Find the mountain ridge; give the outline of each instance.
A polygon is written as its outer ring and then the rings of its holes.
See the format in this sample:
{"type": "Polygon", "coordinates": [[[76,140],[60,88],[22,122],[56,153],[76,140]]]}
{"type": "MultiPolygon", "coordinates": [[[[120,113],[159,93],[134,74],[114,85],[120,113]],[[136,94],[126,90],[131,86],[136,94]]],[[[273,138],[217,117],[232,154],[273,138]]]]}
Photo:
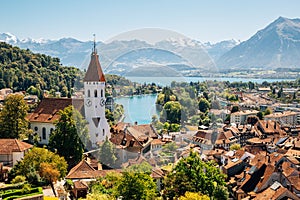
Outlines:
{"type": "Polygon", "coordinates": [[[245,68],[264,68],[268,69],[285,68],[299,68],[300,66],[300,19],[291,19],[280,17],[268,25],[264,28],[258,31],[249,39],[245,41],[234,47],[223,55],[217,62],[217,65],[221,68],[235,68],[237,69],[242,67],[245,68]]]}

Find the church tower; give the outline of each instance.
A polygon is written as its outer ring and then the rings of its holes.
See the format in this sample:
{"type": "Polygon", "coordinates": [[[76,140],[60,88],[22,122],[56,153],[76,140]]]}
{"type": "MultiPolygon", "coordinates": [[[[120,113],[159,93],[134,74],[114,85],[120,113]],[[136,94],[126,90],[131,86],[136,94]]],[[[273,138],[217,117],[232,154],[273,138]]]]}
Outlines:
{"type": "Polygon", "coordinates": [[[106,137],[110,138],[110,128],[106,118],[105,117],[105,101],[106,103],[105,94],[105,90],[106,80],[99,61],[99,57],[97,54],[96,43],[94,39],[94,44],[93,51],[91,55],[91,59],[84,79],[84,99],[85,117],[88,123],[90,138],[93,147],[96,147],[97,142],[103,141],[106,137]]]}

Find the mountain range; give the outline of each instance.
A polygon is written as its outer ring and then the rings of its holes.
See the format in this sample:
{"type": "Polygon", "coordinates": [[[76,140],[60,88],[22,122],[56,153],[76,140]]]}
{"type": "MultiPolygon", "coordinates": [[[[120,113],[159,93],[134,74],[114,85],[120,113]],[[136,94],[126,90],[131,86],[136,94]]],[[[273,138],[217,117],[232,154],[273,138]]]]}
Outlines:
{"type": "Polygon", "coordinates": [[[217,64],[220,68],[230,69],[251,68],[273,69],[280,68],[300,68],[300,19],[291,19],[280,17],[263,29],[259,31],[248,40],[243,42],[238,45],[234,47],[223,55],[218,59],[217,64]]]}
{"type": "MultiPolygon", "coordinates": [[[[291,19],[280,17],[263,29],[259,31],[248,40],[241,42],[234,40],[223,41],[213,44],[209,42],[204,43],[185,37],[172,37],[153,43],[135,39],[131,40],[120,40],[117,38],[106,43],[102,42],[97,42],[97,49],[100,56],[100,60],[105,72],[131,76],[166,75],[173,76],[177,74],[190,75],[196,75],[203,71],[220,71],[228,69],[233,70],[252,68],[259,68],[264,70],[280,68],[300,68],[300,19],[291,19]]],[[[43,39],[35,40],[30,38],[21,40],[14,35],[9,33],[0,33],[0,40],[25,49],[29,49],[36,53],[41,53],[60,58],[62,64],[68,66],[74,66],[82,69],[86,69],[93,44],[93,41],[80,41],[73,38],[64,38],[57,40],[47,40],[43,39]]]]}
{"type": "MultiPolygon", "coordinates": [[[[171,38],[173,37],[152,44],[137,39],[131,40],[114,40],[108,43],[97,42],[97,48],[102,66],[106,73],[112,73],[122,75],[127,75],[138,76],[148,74],[159,76],[176,76],[181,74],[188,75],[192,75],[194,71],[203,70],[209,68],[215,68],[215,60],[237,44],[235,40],[224,41],[214,44],[208,43],[202,44],[201,42],[187,38],[171,38]]],[[[94,43],[91,41],[82,42],[73,38],[64,38],[57,40],[48,40],[42,39],[36,40],[28,38],[21,40],[11,33],[0,33],[0,40],[15,46],[25,49],[29,49],[36,53],[41,53],[60,58],[61,64],[68,66],[74,66],[83,69],[87,69],[90,54],[94,43]]]]}

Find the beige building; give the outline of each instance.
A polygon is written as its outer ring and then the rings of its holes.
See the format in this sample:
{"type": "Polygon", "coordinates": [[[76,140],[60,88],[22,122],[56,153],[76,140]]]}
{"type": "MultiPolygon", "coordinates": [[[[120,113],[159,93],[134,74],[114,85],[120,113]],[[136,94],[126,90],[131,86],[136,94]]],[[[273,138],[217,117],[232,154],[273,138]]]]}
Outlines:
{"type": "Polygon", "coordinates": [[[237,124],[238,125],[242,125],[247,124],[247,118],[250,116],[256,116],[259,111],[255,110],[246,110],[237,112],[231,114],[230,118],[230,122],[233,123],[237,124]]]}
{"type": "Polygon", "coordinates": [[[264,117],[266,121],[267,120],[271,120],[279,122],[282,125],[291,125],[293,126],[298,124],[299,113],[291,111],[287,111],[283,112],[279,112],[273,113],[264,117]]]}

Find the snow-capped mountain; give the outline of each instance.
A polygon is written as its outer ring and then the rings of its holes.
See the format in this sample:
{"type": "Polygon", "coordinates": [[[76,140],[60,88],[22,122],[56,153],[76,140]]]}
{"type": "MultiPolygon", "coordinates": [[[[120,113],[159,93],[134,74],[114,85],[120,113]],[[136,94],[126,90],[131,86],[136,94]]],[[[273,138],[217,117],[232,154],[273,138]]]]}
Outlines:
{"type": "Polygon", "coordinates": [[[207,42],[203,44],[204,46],[204,47],[213,60],[218,60],[222,55],[230,50],[234,47],[238,45],[241,42],[233,39],[230,40],[227,40],[215,43],[213,43],[207,42]]]}
{"type": "Polygon", "coordinates": [[[18,38],[14,35],[10,33],[0,33],[0,41],[8,43],[14,45],[12,44],[17,44],[19,42],[18,38]]]}
{"type": "Polygon", "coordinates": [[[238,69],[242,67],[245,68],[252,68],[254,67],[266,69],[285,68],[300,68],[300,19],[291,19],[280,17],[265,28],[259,31],[247,41],[241,43],[233,48],[222,56],[218,61],[218,65],[222,68],[234,68],[238,69]]]}
{"type": "MultiPolygon", "coordinates": [[[[213,44],[205,45],[198,41],[184,37],[171,37],[152,44],[137,39],[129,40],[114,40],[107,43],[98,42],[97,45],[98,52],[102,66],[108,73],[115,73],[124,74],[124,70],[128,74],[133,74],[133,68],[136,73],[143,74],[143,70],[152,71],[152,75],[157,67],[160,67],[159,73],[165,71],[165,74],[188,73],[192,70],[209,70],[214,68],[215,66],[213,58],[215,58],[215,54],[221,54],[229,47],[225,47],[227,43],[222,45],[213,44]],[[212,55],[207,54],[212,51],[212,55]],[[171,72],[167,69],[171,69],[171,72]]],[[[91,41],[82,42],[73,38],[63,38],[58,40],[36,39],[27,38],[21,40],[12,34],[8,33],[2,33],[0,36],[0,40],[24,49],[29,49],[36,53],[41,53],[60,58],[62,65],[73,66],[83,69],[87,67],[91,50],[93,46],[93,42],[91,41]]]]}

